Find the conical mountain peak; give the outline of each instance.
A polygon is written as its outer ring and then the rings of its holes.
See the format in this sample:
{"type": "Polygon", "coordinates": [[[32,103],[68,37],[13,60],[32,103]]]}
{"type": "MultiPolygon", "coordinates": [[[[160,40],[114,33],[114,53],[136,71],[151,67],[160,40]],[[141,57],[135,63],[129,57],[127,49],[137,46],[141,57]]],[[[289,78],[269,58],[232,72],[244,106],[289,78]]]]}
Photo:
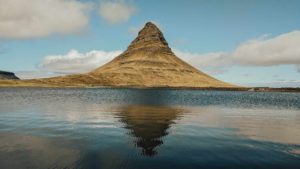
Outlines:
{"type": "Polygon", "coordinates": [[[153,23],[151,22],[147,22],[144,27],[144,28],[140,30],[139,35],[144,35],[148,36],[151,35],[149,36],[153,35],[158,35],[156,36],[161,35],[162,35],[162,33],[158,27],[153,23]]]}
{"type": "Polygon", "coordinates": [[[154,23],[149,22],[139,31],[138,35],[129,46],[127,50],[115,58],[110,62],[89,73],[90,76],[96,79],[100,78],[102,80],[100,84],[122,86],[138,86],[157,87],[161,86],[184,87],[231,87],[231,85],[219,81],[196,69],[176,56],[172,51],[159,28],[154,23]]]}
{"type": "Polygon", "coordinates": [[[139,31],[138,35],[134,41],[132,42],[128,48],[128,50],[133,49],[149,47],[165,47],[169,48],[168,45],[167,41],[165,39],[163,34],[157,26],[151,22],[147,22],[143,28],[139,31]]]}

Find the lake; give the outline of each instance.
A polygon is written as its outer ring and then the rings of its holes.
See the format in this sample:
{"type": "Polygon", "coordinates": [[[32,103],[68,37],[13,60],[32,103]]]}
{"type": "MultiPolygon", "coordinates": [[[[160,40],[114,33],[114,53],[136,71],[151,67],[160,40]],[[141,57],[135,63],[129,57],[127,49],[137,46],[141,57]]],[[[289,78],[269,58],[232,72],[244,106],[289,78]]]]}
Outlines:
{"type": "Polygon", "coordinates": [[[300,169],[300,93],[292,93],[213,91],[150,89],[65,89],[21,88],[0,88],[0,169],[31,169],[35,168],[44,169],[76,168],[91,169],[142,169],[169,169],[233,169],[237,168],[248,169],[300,169]]]}

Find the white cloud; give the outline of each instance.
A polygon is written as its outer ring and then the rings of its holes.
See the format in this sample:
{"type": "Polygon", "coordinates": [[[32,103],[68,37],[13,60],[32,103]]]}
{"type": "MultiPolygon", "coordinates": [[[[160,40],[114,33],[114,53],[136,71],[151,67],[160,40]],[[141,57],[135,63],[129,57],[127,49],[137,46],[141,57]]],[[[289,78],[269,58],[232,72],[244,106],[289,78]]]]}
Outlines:
{"type": "Polygon", "coordinates": [[[20,39],[42,37],[50,35],[54,33],[65,34],[78,32],[84,29],[88,25],[89,19],[88,13],[92,6],[91,3],[84,3],[77,0],[0,0],[0,38],[4,38],[7,39],[11,38],[20,39]]]}
{"type": "Polygon", "coordinates": [[[265,39],[267,38],[250,40],[238,46],[236,50],[231,54],[232,59],[236,62],[240,64],[254,66],[267,66],[287,64],[300,64],[300,46],[299,48],[300,40],[300,31],[293,31],[288,33],[282,34],[273,38],[265,39]]]}
{"type": "Polygon", "coordinates": [[[85,53],[81,53],[76,50],[72,50],[65,55],[54,55],[46,56],[40,66],[40,69],[46,71],[65,74],[78,73],[85,73],[90,71],[106,63],[118,55],[123,51],[113,51],[109,52],[103,51],[96,51],[96,50],[85,53]]]}
{"type": "Polygon", "coordinates": [[[293,65],[297,66],[298,71],[300,72],[300,31],[294,31],[271,38],[265,37],[247,41],[238,46],[233,52],[220,52],[201,54],[196,53],[184,52],[177,50],[173,50],[177,55],[190,63],[196,67],[201,68],[207,69],[209,73],[222,73],[232,66],[238,65],[249,66],[263,66],[286,65],[293,65]]]}
{"type": "Polygon", "coordinates": [[[137,8],[134,6],[127,4],[122,0],[116,0],[114,1],[107,1],[101,2],[99,10],[99,13],[100,15],[103,19],[111,24],[115,24],[124,22],[128,21],[133,14],[137,11],[137,8]]]}

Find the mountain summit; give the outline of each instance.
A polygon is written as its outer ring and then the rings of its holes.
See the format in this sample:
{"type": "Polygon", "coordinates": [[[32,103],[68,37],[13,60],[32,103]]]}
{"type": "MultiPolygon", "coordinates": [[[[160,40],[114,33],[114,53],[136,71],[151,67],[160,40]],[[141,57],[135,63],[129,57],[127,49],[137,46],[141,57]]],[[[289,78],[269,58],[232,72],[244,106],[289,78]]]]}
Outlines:
{"type": "MultiPolygon", "coordinates": [[[[200,71],[178,58],[172,51],[159,28],[155,24],[148,22],[124,52],[106,64],[87,74],[77,74],[51,78],[22,81],[21,86],[25,86],[30,85],[37,86],[41,85],[46,86],[71,86],[94,87],[106,86],[113,87],[177,87],[200,88],[225,88],[234,87],[236,86],[215,79],[200,71]]],[[[21,82],[13,82],[17,85],[21,82]]]]}
{"type": "Polygon", "coordinates": [[[139,33],[136,39],[129,45],[128,50],[132,50],[142,48],[153,47],[153,48],[157,47],[162,48],[166,48],[170,49],[168,46],[168,44],[164,37],[162,32],[161,32],[157,26],[150,22],[147,22],[145,26],[139,33]]]}

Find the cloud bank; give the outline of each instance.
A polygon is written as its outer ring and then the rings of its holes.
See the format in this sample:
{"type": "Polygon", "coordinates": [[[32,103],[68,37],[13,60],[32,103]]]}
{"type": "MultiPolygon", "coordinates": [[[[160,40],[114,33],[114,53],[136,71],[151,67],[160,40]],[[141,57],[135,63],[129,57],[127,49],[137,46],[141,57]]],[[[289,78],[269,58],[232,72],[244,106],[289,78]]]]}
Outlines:
{"type": "Polygon", "coordinates": [[[45,57],[43,61],[40,65],[39,67],[41,70],[51,72],[63,74],[81,73],[85,73],[90,71],[106,63],[118,55],[123,51],[113,51],[109,52],[103,51],[96,51],[96,50],[85,53],[81,53],[76,50],[72,50],[67,53],[68,54],[62,55],[50,55],[45,57]]]}
{"type": "Polygon", "coordinates": [[[111,24],[116,24],[128,21],[132,15],[136,12],[137,12],[137,8],[135,6],[127,4],[122,0],[117,0],[113,1],[107,1],[101,2],[99,10],[99,15],[106,21],[111,24]]]}
{"type": "Polygon", "coordinates": [[[239,46],[237,48],[231,55],[232,59],[236,62],[243,65],[258,66],[269,66],[285,64],[300,64],[300,46],[299,48],[300,40],[300,31],[293,31],[288,33],[282,34],[273,38],[262,38],[247,41],[239,46]]]}
{"type": "Polygon", "coordinates": [[[231,67],[236,65],[247,66],[264,66],[287,65],[295,65],[300,73],[300,31],[293,31],[272,38],[264,37],[251,40],[245,42],[238,46],[234,51],[230,52],[218,52],[202,54],[195,53],[185,52],[178,50],[173,51],[180,57],[190,63],[195,67],[208,69],[208,72],[216,74],[217,73],[222,73],[231,67]]]}
{"type": "MultiPolygon", "coordinates": [[[[97,4],[79,0],[0,0],[0,39],[25,39],[45,37],[55,34],[62,34],[77,33],[85,30],[88,26],[90,18],[90,12],[96,8],[93,7],[97,4]]],[[[107,22],[111,24],[115,24],[127,22],[133,14],[137,12],[137,8],[130,4],[126,4],[124,0],[102,0],[98,10],[99,15],[107,22]]]]}
{"type": "Polygon", "coordinates": [[[44,37],[56,33],[60,34],[64,34],[78,32],[84,29],[88,25],[89,19],[88,13],[91,8],[92,7],[90,3],[84,3],[80,1],[76,0],[0,0],[0,38],[8,39],[9,38],[20,39],[31,38],[44,37]]]}

